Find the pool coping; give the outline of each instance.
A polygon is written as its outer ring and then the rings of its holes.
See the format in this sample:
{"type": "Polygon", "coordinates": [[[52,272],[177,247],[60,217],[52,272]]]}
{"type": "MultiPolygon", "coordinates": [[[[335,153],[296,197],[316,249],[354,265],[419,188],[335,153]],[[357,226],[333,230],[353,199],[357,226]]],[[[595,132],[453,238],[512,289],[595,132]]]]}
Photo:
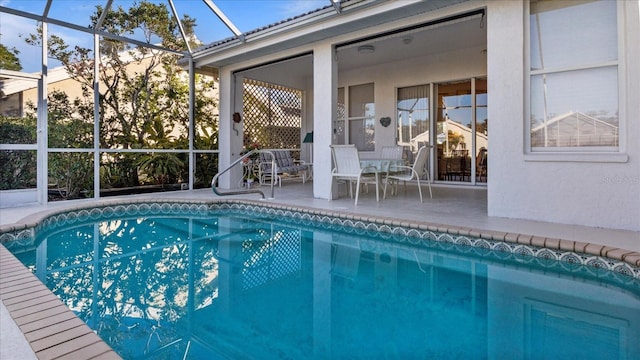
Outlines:
{"type": "Polygon", "coordinates": [[[357,221],[377,223],[392,226],[411,228],[471,237],[508,243],[526,245],[554,250],[567,251],[602,257],[624,262],[635,267],[640,267],[640,252],[600,244],[555,238],[530,235],[519,233],[490,230],[480,230],[469,227],[445,225],[437,223],[411,220],[404,220],[392,217],[369,215],[363,215],[343,210],[326,210],[309,207],[260,202],[259,200],[237,199],[222,199],[206,200],[184,199],[135,199],[121,200],[103,200],[90,203],[77,204],[68,207],[45,210],[29,216],[16,223],[8,225],[0,225],[0,235],[36,227],[47,218],[58,214],[99,207],[151,203],[168,203],[208,205],[219,204],[247,204],[263,208],[268,208],[357,221]]]}
{"type": "Polygon", "coordinates": [[[357,214],[349,211],[325,210],[311,207],[277,204],[245,199],[216,199],[212,200],[178,199],[118,199],[116,200],[103,200],[46,210],[30,215],[13,224],[0,226],[0,298],[18,327],[25,336],[37,358],[59,358],[116,359],[121,358],[92,330],[69,309],[30,271],[12,254],[5,248],[4,243],[25,237],[26,232],[33,231],[49,218],[66,213],[102,207],[168,203],[172,204],[203,205],[209,206],[218,205],[245,206],[255,208],[261,208],[338,219],[349,222],[375,223],[389,231],[394,227],[442,233],[456,236],[467,237],[521,246],[528,246],[562,252],[571,252],[614,260],[627,264],[633,269],[636,280],[640,277],[640,252],[592,243],[515,233],[476,229],[468,227],[445,225],[436,223],[411,220],[403,220],[391,217],[357,214]]]}

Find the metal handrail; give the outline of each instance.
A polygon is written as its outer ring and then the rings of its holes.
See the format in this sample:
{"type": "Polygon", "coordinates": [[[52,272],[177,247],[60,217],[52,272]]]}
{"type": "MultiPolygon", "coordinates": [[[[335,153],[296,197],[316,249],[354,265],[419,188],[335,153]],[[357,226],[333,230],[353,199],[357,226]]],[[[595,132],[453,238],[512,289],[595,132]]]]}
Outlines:
{"type": "MultiPolygon", "coordinates": [[[[258,193],[262,195],[262,199],[266,199],[265,195],[263,191],[258,189],[252,189],[248,188],[243,190],[235,190],[231,191],[221,192],[217,189],[217,181],[219,176],[225,173],[241,162],[245,159],[253,155],[262,153],[266,153],[271,156],[272,174],[275,174],[276,167],[275,156],[272,151],[266,150],[252,150],[242,156],[231,164],[224,170],[216,174],[213,178],[211,182],[212,189],[215,194],[219,196],[224,196],[244,194],[251,193],[258,193]]],[[[276,178],[275,176],[271,176],[270,186],[271,190],[271,194],[270,199],[274,199],[274,183],[276,178]]]]}

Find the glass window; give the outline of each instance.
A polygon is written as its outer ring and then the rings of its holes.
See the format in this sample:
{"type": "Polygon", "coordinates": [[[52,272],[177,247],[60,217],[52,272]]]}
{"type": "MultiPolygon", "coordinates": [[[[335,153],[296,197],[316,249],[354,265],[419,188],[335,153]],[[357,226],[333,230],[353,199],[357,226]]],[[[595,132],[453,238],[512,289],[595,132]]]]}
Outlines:
{"type": "Polygon", "coordinates": [[[618,84],[617,1],[557,1],[539,0],[531,3],[530,18],[530,128],[531,149],[535,151],[554,150],[592,150],[599,148],[605,151],[616,151],[619,145],[618,84]]]}
{"type": "Polygon", "coordinates": [[[349,116],[348,135],[350,144],[355,144],[359,151],[375,151],[375,115],[374,92],[374,83],[368,84],[358,85],[349,87],[349,116]]]}
{"type": "Polygon", "coordinates": [[[398,121],[398,145],[401,145],[415,153],[422,144],[430,142],[429,125],[429,85],[420,85],[408,87],[398,89],[397,101],[398,121]]]}

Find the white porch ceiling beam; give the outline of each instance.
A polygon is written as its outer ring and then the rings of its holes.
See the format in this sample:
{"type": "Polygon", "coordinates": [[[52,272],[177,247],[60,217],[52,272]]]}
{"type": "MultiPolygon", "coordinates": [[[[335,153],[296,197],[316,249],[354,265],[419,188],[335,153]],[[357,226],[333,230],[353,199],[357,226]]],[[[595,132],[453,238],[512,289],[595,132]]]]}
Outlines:
{"type": "Polygon", "coordinates": [[[0,69],[0,80],[11,78],[9,79],[26,79],[24,78],[30,79],[37,80],[41,79],[39,74],[34,75],[34,74],[19,72],[21,71],[15,71],[3,69],[0,69]]]}

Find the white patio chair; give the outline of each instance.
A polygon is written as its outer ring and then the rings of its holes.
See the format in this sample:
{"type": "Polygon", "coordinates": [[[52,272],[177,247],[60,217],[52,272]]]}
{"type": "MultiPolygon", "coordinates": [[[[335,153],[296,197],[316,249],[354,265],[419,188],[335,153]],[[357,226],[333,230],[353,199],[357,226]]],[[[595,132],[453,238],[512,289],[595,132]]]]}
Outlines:
{"type": "MultiPolygon", "coordinates": [[[[361,183],[375,183],[376,187],[376,200],[379,201],[379,185],[377,168],[362,168],[360,164],[359,154],[354,145],[331,145],[332,155],[335,167],[332,171],[332,177],[338,180],[346,181],[349,188],[349,193],[353,198],[351,183],[356,181],[355,204],[357,206],[361,183]]],[[[332,200],[332,193],[330,193],[329,200],[332,200]]]]}
{"type": "Polygon", "coordinates": [[[395,146],[384,146],[382,147],[381,156],[382,159],[394,159],[398,160],[402,159],[403,153],[403,147],[398,145],[393,145],[395,146]]]}
{"type": "Polygon", "coordinates": [[[403,172],[399,173],[390,173],[386,179],[383,192],[383,199],[386,199],[387,184],[392,183],[392,195],[397,194],[397,184],[400,180],[404,182],[405,192],[406,190],[406,182],[416,179],[421,203],[423,200],[421,189],[420,178],[426,174],[428,183],[430,196],[432,199],[432,193],[428,171],[426,169],[426,165],[429,153],[428,154],[428,149],[425,145],[419,149],[414,161],[413,166],[395,166],[396,170],[403,172]]]}
{"type": "MultiPolygon", "coordinates": [[[[403,158],[403,147],[398,145],[391,146],[383,146],[381,153],[381,159],[402,160],[403,158]]],[[[386,182],[388,178],[388,175],[394,173],[398,171],[395,165],[391,168],[387,167],[385,176],[384,181],[386,182]]]]}

